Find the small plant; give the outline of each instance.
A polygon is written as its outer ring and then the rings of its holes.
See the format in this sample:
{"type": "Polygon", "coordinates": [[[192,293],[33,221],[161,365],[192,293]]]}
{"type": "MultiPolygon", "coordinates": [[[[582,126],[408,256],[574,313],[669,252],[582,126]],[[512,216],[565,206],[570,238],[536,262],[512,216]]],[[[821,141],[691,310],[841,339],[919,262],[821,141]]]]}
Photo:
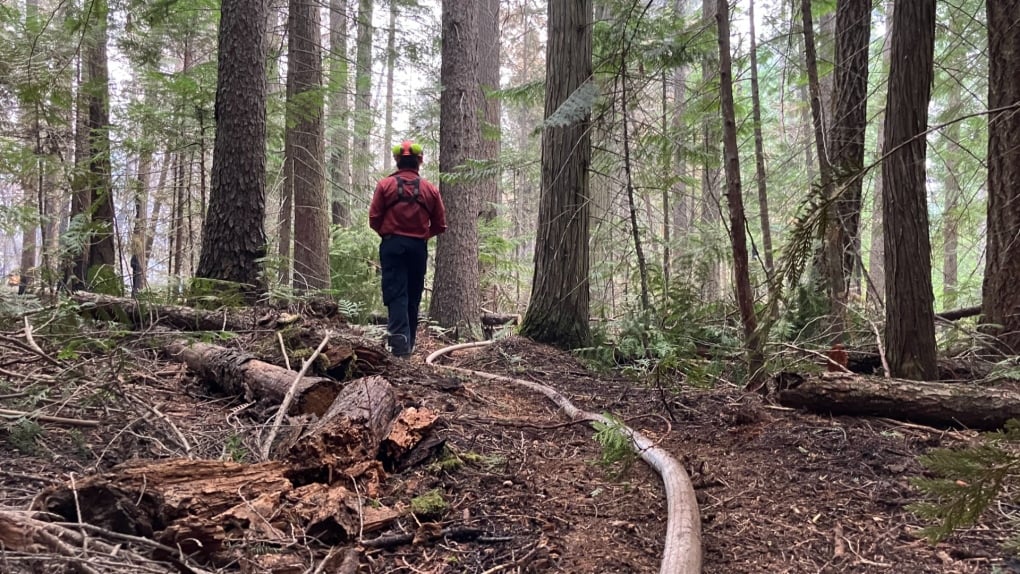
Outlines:
{"type": "Polygon", "coordinates": [[[21,418],[8,425],[9,439],[11,446],[20,452],[29,455],[33,455],[38,453],[38,441],[44,433],[43,428],[35,421],[25,418],[21,418]]]}
{"type": "Polygon", "coordinates": [[[620,473],[627,470],[636,458],[637,454],[634,450],[631,438],[623,429],[625,426],[623,422],[611,414],[603,413],[603,417],[610,421],[609,424],[598,420],[592,424],[596,431],[593,438],[601,447],[601,455],[597,463],[601,466],[608,468],[618,464],[622,465],[620,473]]]}
{"type": "Polygon", "coordinates": [[[438,489],[434,489],[426,493],[411,500],[411,509],[414,515],[421,520],[435,520],[441,518],[445,513],[449,507],[442,494],[438,489]]]}
{"type": "Polygon", "coordinates": [[[72,446],[76,455],[79,459],[86,460],[91,456],[91,453],[87,439],[80,429],[71,429],[68,433],[72,446]]]}
{"type": "Polygon", "coordinates": [[[227,439],[224,445],[224,458],[234,462],[246,462],[250,454],[244,442],[244,437],[237,433],[232,433],[227,439]]]}
{"type": "MultiPolygon", "coordinates": [[[[1020,422],[1014,419],[1007,422],[1004,431],[991,433],[978,445],[960,450],[938,449],[920,458],[921,462],[934,473],[934,478],[917,478],[912,482],[927,495],[928,500],[911,506],[911,510],[921,517],[937,523],[922,530],[923,534],[933,542],[943,539],[956,529],[972,525],[997,497],[1020,479],[1020,422]]],[[[1011,544],[1015,549],[1020,539],[1016,539],[1011,544]]]]}

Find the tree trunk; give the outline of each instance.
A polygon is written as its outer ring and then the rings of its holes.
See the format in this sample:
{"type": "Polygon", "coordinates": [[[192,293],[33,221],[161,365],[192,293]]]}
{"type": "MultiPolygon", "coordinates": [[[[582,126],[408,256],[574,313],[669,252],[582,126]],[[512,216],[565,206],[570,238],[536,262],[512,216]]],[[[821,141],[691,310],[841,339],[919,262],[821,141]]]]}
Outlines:
{"type": "MultiPolygon", "coordinates": [[[[566,348],[576,348],[588,345],[591,337],[589,322],[589,168],[591,161],[590,114],[585,114],[584,118],[568,126],[548,127],[542,131],[542,183],[535,253],[535,266],[531,298],[520,334],[538,341],[566,348]]],[[[576,90],[591,78],[592,70],[592,0],[572,0],[548,3],[545,117],[549,116],[576,90]]]]}
{"type": "MultiPolygon", "coordinates": [[[[954,308],[957,303],[958,279],[958,258],[960,211],[959,205],[962,195],[962,191],[958,175],[960,166],[959,155],[962,151],[960,147],[960,122],[954,121],[942,133],[946,148],[944,155],[944,165],[946,176],[943,185],[944,194],[941,226],[943,253],[942,278],[942,308],[954,308]]],[[[950,84],[949,102],[947,110],[948,120],[955,120],[961,109],[961,98],[962,86],[953,80],[950,84]]],[[[961,62],[960,66],[966,66],[966,62],[961,62]]]]}
{"type": "Polygon", "coordinates": [[[794,382],[779,392],[779,402],[784,406],[807,409],[824,414],[839,414],[861,416],[880,416],[935,426],[990,430],[1001,428],[1010,418],[1020,418],[1020,393],[1003,389],[996,389],[968,383],[943,383],[919,382],[843,373],[826,373],[794,382]]]}
{"type": "Polygon", "coordinates": [[[386,84],[384,128],[383,142],[386,149],[382,150],[384,170],[389,173],[394,165],[390,146],[394,145],[393,138],[394,77],[397,56],[395,43],[396,39],[396,31],[398,8],[396,0],[390,0],[389,13],[389,24],[387,32],[386,63],[386,84]]]}
{"type": "Polygon", "coordinates": [[[350,213],[351,157],[349,130],[349,105],[348,100],[349,78],[347,54],[348,50],[348,15],[349,0],[330,0],[330,36],[329,117],[328,124],[330,128],[330,195],[332,223],[346,227],[351,225],[350,213]]]}
{"type": "MultiPolygon", "coordinates": [[[[872,214],[868,274],[870,288],[868,301],[874,299],[878,305],[882,307],[885,294],[886,280],[884,257],[883,208],[882,209],[884,192],[882,178],[880,174],[874,181],[874,195],[872,203],[872,214]]],[[[890,63],[893,27],[894,0],[888,0],[884,3],[885,9],[885,33],[882,50],[882,76],[887,75],[890,63]]],[[[884,154],[884,117],[878,124],[876,157],[881,158],[884,154]]],[[[881,114],[885,115],[884,108],[881,114]]]]}
{"type": "Polygon", "coordinates": [[[353,161],[353,189],[357,191],[355,196],[362,202],[367,203],[368,197],[360,194],[370,194],[373,187],[371,177],[372,155],[369,148],[370,138],[374,123],[371,106],[373,45],[373,27],[372,22],[373,0],[359,0],[357,23],[357,33],[354,117],[354,128],[352,157],[353,161]]]}
{"type": "MultiPolygon", "coordinates": [[[[481,142],[479,116],[483,106],[478,78],[478,11],[474,0],[443,0],[443,32],[441,78],[443,89],[440,100],[440,172],[449,175],[465,165],[468,160],[478,157],[481,142]]],[[[434,284],[429,314],[431,319],[446,329],[455,329],[455,336],[477,339],[482,335],[478,320],[480,304],[477,219],[479,214],[480,199],[474,185],[466,182],[442,182],[441,187],[450,225],[446,233],[438,237],[436,252],[434,284]]]]}
{"type": "Polygon", "coordinates": [[[83,49],[79,51],[77,58],[78,76],[75,111],[74,150],[74,166],[72,180],[72,195],[69,216],[68,230],[73,232],[75,236],[81,236],[81,240],[75,240],[70,261],[66,263],[67,269],[65,280],[73,290],[85,289],[89,264],[89,254],[87,229],[91,220],[91,183],[89,175],[89,159],[91,155],[89,136],[89,105],[91,81],[89,75],[90,70],[86,63],[89,34],[82,37],[83,49]]]}
{"type": "Polygon", "coordinates": [[[891,374],[896,377],[931,381],[937,375],[930,245],[925,173],[927,115],[933,72],[935,24],[935,0],[917,0],[898,5],[894,17],[890,74],[887,98],[884,147],[891,154],[883,164],[883,196],[886,284],[886,345],[891,374]]]}
{"type": "Polygon", "coordinates": [[[323,102],[321,97],[322,79],[320,44],[320,4],[312,0],[291,0],[289,13],[288,78],[288,116],[285,153],[290,159],[287,188],[292,190],[294,201],[294,221],[301,224],[294,226],[294,288],[299,291],[328,289],[330,285],[329,250],[329,204],[325,189],[324,166],[323,102]]]}
{"type": "Polygon", "coordinates": [[[750,283],[749,260],[746,242],[746,225],[742,194],[732,81],[732,68],[730,48],[729,0],[718,0],[717,14],[718,40],[720,55],[720,100],[723,125],[723,139],[726,180],[726,195],[728,204],[730,236],[734,260],[735,294],[740,313],[748,355],[749,375],[747,386],[748,390],[757,390],[760,386],[764,363],[761,345],[758,340],[756,314],[754,308],[754,294],[750,283]]]}
{"type": "Polygon", "coordinates": [[[628,78],[626,61],[627,53],[625,49],[621,53],[621,76],[620,80],[621,88],[622,143],[627,206],[639,275],[640,283],[640,298],[642,311],[646,312],[650,311],[651,307],[647,264],[639,231],[631,160],[628,101],[628,78]]]}
{"type": "MultiPolygon", "coordinates": [[[[721,151],[719,145],[722,139],[721,127],[714,113],[704,113],[702,123],[702,143],[705,156],[701,171],[702,195],[700,221],[703,225],[702,233],[714,238],[720,219],[722,172],[720,165],[721,151]]],[[[709,300],[719,299],[722,294],[722,263],[713,255],[709,255],[710,260],[703,263],[705,275],[702,292],[703,297],[709,300]]],[[[718,78],[719,61],[712,50],[705,50],[702,59],[702,75],[701,82],[707,98],[713,98],[711,86],[718,78]]],[[[717,33],[716,23],[718,11],[717,0],[703,0],[703,19],[704,29],[707,34],[717,33]]],[[[711,109],[711,104],[706,104],[704,109],[711,109]]]]}
{"type": "MultiPolygon", "coordinates": [[[[479,22],[479,82],[483,90],[488,92],[499,90],[501,62],[500,0],[479,0],[477,5],[479,22]]],[[[499,161],[501,146],[501,123],[502,107],[501,98],[494,96],[486,98],[483,93],[484,101],[484,121],[481,131],[480,160],[495,163],[499,161]]],[[[496,217],[496,205],[500,203],[499,184],[499,171],[491,177],[487,177],[476,183],[477,191],[481,199],[480,207],[483,218],[490,221],[496,217]]]]}
{"type": "Polygon", "coordinates": [[[151,175],[153,154],[151,148],[145,147],[139,155],[136,178],[134,185],[134,203],[135,211],[132,225],[130,247],[131,247],[132,295],[136,296],[146,287],[147,253],[146,249],[147,235],[152,232],[148,227],[148,215],[149,183],[151,175]]]}
{"type": "Polygon", "coordinates": [[[121,290],[120,281],[117,277],[118,264],[115,251],[113,186],[111,181],[109,122],[109,89],[107,55],[107,28],[108,6],[105,0],[98,0],[93,6],[94,13],[94,36],[89,45],[88,65],[90,69],[89,136],[91,155],[89,163],[92,184],[91,189],[92,220],[96,230],[89,247],[89,274],[99,281],[104,290],[117,293],[121,290]]]}
{"type": "Polygon", "coordinates": [[[1012,106],[1009,110],[995,113],[989,117],[987,239],[986,269],[982,292],[983,320],[990,332],[997,336],[999,348],[1009,354],[1020,354],[1020,272],[1020,241],[1017,236],[1020,225],[1020,112],[1016,107],[1020,99],[1020,78],[1017,73],[1020,62],[1020,36],[1017,32],[1020,25],[1020,2],[987,0],[989,44],[989,85],[988,108],[992,110],[1012,106]]]}
{"type": "Polygon", "coordinates": [[[216,108],[217,128],[215,138],[209,211],[204,223],[201,256],[197,272],[198,277],[234,282],[253,290],[261,289],[261,260],[266,254],[266,240],[263,224],[265,214],[266,58],[265,30],[267,23],[267,8],[265,0],[224,0],[221,7],[216,108]]]}
{"type": "Polygon", "coordinates": [[[836,16],[836,51],[835,58],[832,120],[828,134],[830,159],[834,177],[837,181],[833,226],[835,264],[840,264],[842,300],[846,301],[860,251],[860,222],[862,187],[861,172],[864,166],[865,134],[867,123],[868,78],[868,52],[871,24],[871,0],[839,0],[836,16]]]}
{"type": "Polygon", "coordinates": [[[762,249],[764,253],[765,269],[770,282],[771,291],[771,281],[774,271],[774,263],[767,190],[762,125],[757,54],[757,42],[755,33],[754,14],[754,0],[750,0],[749,8],[750,36],[750,57],[751,75],[752,109],[755,148],[757,193],[759,206],[759,215],[762,237],[762,249]]]}

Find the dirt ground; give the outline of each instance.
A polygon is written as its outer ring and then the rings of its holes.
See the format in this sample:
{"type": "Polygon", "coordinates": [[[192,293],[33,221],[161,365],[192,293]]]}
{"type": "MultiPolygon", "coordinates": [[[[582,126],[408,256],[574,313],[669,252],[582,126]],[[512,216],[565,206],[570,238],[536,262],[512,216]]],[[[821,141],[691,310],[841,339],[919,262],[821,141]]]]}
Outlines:
{"type": "MultiPolygon", "coordinates": [[[[511,337],[487,348],[455,352],[446,363],[543,383],[558,389],[581,409],[615,414],[683,461],[697,488],[703,531],[705,573],[963,573],[1012,572],[1000,544],[1012,535],[1006,516],[1018,508],[999,504],[979,524],[934,547],[917,536],[923,524],[905,508],[919,497],[908,479],[923,472],[915,457],[934,447],[961,445],[974,439],[973,432],[945,431],[879,419],[816,416],[771,406],[724,383],[711,391],[675,385],[673,392],[590,371],[568,354],[511,337]]],[[[456,573],[534,572],[601,573],[658,573],[665,528],[664,494],[659,477],[641,462],[605,466],[591,426],[569,423],[545,397],[513,384],[489,382],[424,365],[423,356],[444,344],[426,337],[412,361],[388,364],[382,374],[395,385],[405,406],[425,406],[441,414],[439,433],[446,441],[446,455],[387,478],[377,502],[392,508],[405,508],[411,498],[438,488],[449,505],[438,527],[476,533],[467,540],[453,534],[439,541],[361,550],[359,572],[456,573]]],[[[110,349],[80,349],[73,359],[42,344],[50,360],[10,342],[19,335],[11,330],[0,338],[0,408],[101,421],[94,429],[0,418],[0,509],[26,509],[42,487],[100,471],[129,460],[190,456],[242,460],[257,450],[257,435],[272,416],[260,407],[214,393],[179,364],[162,359],[145,337],[131,331],[106,336],[110,349]]],[[[39,557],[0,551],[0,570],[6,572],[61,571],[39,557]]],[[[423,526],[409,513],[381,535],[418,532],[423,526]]],[[[327,549],[310,549],[309,573],[327,549]]],[[[241,347],[250,345],[252,335],[219,343],[241,347]]]]}

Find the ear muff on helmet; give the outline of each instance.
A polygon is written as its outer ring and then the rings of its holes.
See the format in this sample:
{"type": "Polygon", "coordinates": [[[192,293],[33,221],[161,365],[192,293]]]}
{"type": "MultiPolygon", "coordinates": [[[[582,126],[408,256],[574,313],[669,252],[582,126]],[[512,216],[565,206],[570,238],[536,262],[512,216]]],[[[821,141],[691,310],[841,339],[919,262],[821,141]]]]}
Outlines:
{"type": "Polygon", "coordinates": [[[420,144],[414,143],[408,140],[404,140],[401,144],[392,147],[392,152],[394,156],[421,156],[423,152],[423,148],[420,144]]]}

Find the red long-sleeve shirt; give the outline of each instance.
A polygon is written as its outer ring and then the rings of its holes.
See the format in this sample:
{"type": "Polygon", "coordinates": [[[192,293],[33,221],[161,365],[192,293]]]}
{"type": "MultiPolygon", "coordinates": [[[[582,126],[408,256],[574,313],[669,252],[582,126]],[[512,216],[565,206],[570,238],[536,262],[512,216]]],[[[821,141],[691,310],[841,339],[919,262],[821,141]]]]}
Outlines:
{"type": "Polygon", "coordinates": [[[378,182],[369,209],[369,226],[381,236],[393,234],[422,239],[427,239],[445,232],[447,228],[445,208],[438,190],[435,186],[420,176],[415,169],[402,169],[378,182]],[[404,181],[404,200],[398,198],[396,175],[404,181]],[[413,187],[410,182],[420,178],[418,200],[411,198],[413,187]]]}

